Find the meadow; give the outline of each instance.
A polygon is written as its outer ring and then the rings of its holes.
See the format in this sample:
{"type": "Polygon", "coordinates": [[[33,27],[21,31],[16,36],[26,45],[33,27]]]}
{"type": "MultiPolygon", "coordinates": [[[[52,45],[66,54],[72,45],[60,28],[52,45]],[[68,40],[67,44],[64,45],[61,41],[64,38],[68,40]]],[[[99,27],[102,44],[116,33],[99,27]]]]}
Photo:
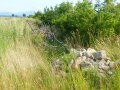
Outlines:
{"type": "MultiPolygon", "coordinates": [[[[62,49],[56,48],[60,50],[55,50],[38,46],[34,42],[33,36],[31,33],[32,31],[30,27],[26,22],[28,19],[30,23],[31,22],[32,27],[36,28],[38,27],[34,24],[35,20],[34,19],[26,18],[0,18],[0,90],[119,90],[120,88],[120,72],[119,68],[116,68],[113,76],[108,76],[104,78],[99,76],[96,71],[87,71],[87,72],[75,70],[71,70],[70,68],[66,68],[66,67],[67,66],[63,67],[69,71],[64,77],[63,75],[57,76],[53,73],[51,67],[52,67],[51,62],[53,59],[57,59],[59,55],[59,57],[63,57],[63,60],[69,60],[70,56],[70,55],[65,53],[63,50],[61,52],[63,53],[57,52],[62,49]]],[[[107,51],[108,56],[113,60],[116,60],[120,58],[120,41],[119,37],[113,44],[113,40],[109,39],[96,41],[97,42],[90,46],[98,50],[102,49],[107,51]]]]}

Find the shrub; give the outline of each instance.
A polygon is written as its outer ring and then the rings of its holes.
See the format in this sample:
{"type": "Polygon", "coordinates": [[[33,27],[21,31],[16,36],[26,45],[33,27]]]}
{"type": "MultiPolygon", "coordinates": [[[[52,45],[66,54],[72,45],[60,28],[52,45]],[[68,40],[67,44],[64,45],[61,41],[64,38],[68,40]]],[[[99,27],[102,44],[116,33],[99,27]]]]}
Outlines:
{"type": "Polygon", "coordinates": [[[75,35],[76,36],[80,36],[79,39],[80,43],[78,44],[82,44],[84,46],[90,45],[93,41],[94,43],[95,38],[104,37],[108,37],[113,36],[117,34],[118,36],[120,33],[119,27],[120,19],[119,12],[120,8],[120,4],[115,5],[112,1],[107,1],[107,0],[101,4],[101,3],[98,2],[97,5],[94,6],[93,4],[88,1],[90,0],[85,0],[82,2],[77,2],[76,5],[71,4],[73,3],[68,2],[64,2],[57,6],[48,8],[45,8],[43,13],[41,13],[37,12],[33,17],[37,17],[38,19],[42,21],[42,24],[50,25],[51,27],[54,26],[57,28],[55,32],[60,33],[56,35],[58,36],[57,37],[62,40],[65,41],[65,39],[71,37],[69,38],[74,37],[72,34],[74,31],[75,35]]]}

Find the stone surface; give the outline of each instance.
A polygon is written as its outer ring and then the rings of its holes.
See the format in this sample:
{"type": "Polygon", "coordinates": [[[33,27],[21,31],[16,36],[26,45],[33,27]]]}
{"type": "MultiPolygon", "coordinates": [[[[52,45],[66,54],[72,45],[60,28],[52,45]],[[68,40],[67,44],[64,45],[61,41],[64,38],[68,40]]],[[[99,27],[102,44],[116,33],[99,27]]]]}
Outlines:
{"type": "Polygon", "coordinates": [[[97,52],[93,49],[89,48],[88,48],[86,52],[86,57],[91,58],[93,58],[93,54],[97,52]]]}
{"type": "MultiPolygon", "coordinates": [[[[74,66],[75,69],[79,69],[79,68],[83,70],[86,70],[92,68],[97,69],[101,76],[105,76],[105,74],[109,74],[112,75],[112,67],[114,66],[114,62],[111,62],[109,57],[107,57],[106,52],[104,50],[98,51],[95,50],[91,48],[86,49],[88,50],[82,49],[78,50],[80,51],[74,50],[74,52],[79,52],[80,53],[79,57],[75,58],[77,59],[70,61],[73,63],[70,63],[70,66],[74,66]]],[[[118,64],[120,64],[120,60],[119,60],[115,62],[116,66],[118,64]]]]}
{"type": "Polygon", "coordinates": [[[99,51],[98,51],[93,54],[94,59],[100,60],[107,57],[106,52],[103,50],[99,51]]]}
{"type": "Polygon", "coordinates": [[[81,49],[79,50],[80,56],[85,56],[86,54],[86,50],[85,49],[81,49]]]}
{"type": "MultiPolygon", "coordinates": [[[[82,49],[78,50],[74,49],[71,49],[71,52],[77,54],[77,55],[76,59],[69,61],[71,62],[67,65],[72,68],[81,70],[85,70],[85,71],[89,69],[94,69],[98,71],[101,76],[111,75],[113,74],[113,70],[114,66],[120,65],[120,60],[115,61],[115,62],[109,60],[112,60],[108,57],[107,56],[105,51],[104,50],[98,51],[95,50],[91,48],[86,49],[88,50],[82,49]]],[[[54,71],[58,71],[63,74],[65,74],[65,73],[62,69],[62,63],[58,60],[54,62],[53,65],[53,69],[54,71]]]]}

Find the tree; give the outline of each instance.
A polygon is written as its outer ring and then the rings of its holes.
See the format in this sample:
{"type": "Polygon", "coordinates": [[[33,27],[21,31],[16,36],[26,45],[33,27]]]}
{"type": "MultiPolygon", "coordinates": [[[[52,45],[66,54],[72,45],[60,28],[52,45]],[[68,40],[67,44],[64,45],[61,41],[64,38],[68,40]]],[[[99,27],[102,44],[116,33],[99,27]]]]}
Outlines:
{"type": "Polygon", "coordinates": [[[23,17],[26,17],[26,14],[23,14],[23,17]]]}
{"type": "Polygon", "coordinates": [[[12,18],[13,17],[16,15],[12,14],[12,18]]]}
{"type": "Polygon", "coordinates": [[[76,5],[73,6],[72,3],[68,2],[64,2],[59,5],[55,6],[56,7],[45,8],[43,13],[37,12],[35,15],[35,17],[39,17],[37,18],[42,21],[43,25],[44,24],[52,26],[50,27],[55,26],[55,28],[57,28],[55,32],[59,33],[57,35],[57,36],[64,41],[65,39],[69,37],[73,37],[72,33],[74,32],[76,34],[73,36],[80,36],[78,40],[79,41],[81,41],[84,46],[88,46],[86,45],[90,44],[91,40],[94,41],[100,37],[107,37],[116,35],[120,34],[120,12],[119,14],[120,8],[120,4],[117,4],[117,5],[113,3],[113,0],[104,0],[104,2],[100,2],[100,0],[97,0],[95,7],[88,1],[90,0],[83,0],[83,2],[77,2],[76,5]]]}
{"type": "Polygon", "coordinates": [[[55,6],[54,10],[56,14],[61,15],[59,14],[64,14],[72,11],[73,9],[72,3],[68,2],[62,2],[64,3],[59,4],[61,5],[55,6]]]}
{"type": "Polygon", "coordinates": [[[40,19],[41,21],[42,14],[39,10],[38,12],[36,12],[34,16],[33,17],[33,18],[40,19]]]}

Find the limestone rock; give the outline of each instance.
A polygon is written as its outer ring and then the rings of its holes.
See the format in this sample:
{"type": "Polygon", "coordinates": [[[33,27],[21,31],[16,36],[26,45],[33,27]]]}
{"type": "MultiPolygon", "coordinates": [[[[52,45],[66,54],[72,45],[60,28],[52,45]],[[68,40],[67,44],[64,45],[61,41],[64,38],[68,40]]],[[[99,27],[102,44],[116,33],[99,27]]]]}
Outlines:
{"type": "MultiPolygon", "coordinates": [[[[88,48],[87,50],[83,49],[77,50],[72,50],[75,52],[79,53],[79,55],[76,59],[71,61],[69,65],[70,66],[75,68],[76,69],[81,69],[86,70],[92,68],[97,69],[99,71],[100,75],[105,76],[106,73],[111,75],[112,73],[112,71],[111,71],[114,64],[114,62],[111,62],[109,57],[107,57],[106,52],[103,50],[99,51],[93,50],[95,49],[88,48]]],[[[120,60],[115,62],[117,63],[115,64],[120,64],[120,60]]]]}
{"type": "Polygon", "coordinates": [[[86,52],[86,56],[90,58],[93,58],[93,54],[97,52],[93,49],[89,48],[88,48],[86,52]]]}
{"type": "Polygon", "coordinates": [[[112,71],[108,71],[108,74],[111,75],[114,73],[112,71]]]}
{"type": "Polygon", "coordinates": [[[95,59],[99,60],[103,59],[107,57],[106,52],[103,50],[99,51],[98,51],[93,54],[94,58],[95,59]]]}
{"type": "Polygon", "coordinates": [[[108,59],[105,64],[108,66],[110,66],[110,62],[111,63],[108,59]]]}
{"type": "Polygon", "coordinates": [[[85,56],[86,54],[86,50],[85,49],[81,49],[79,50],[80,56],[85,56]]]}
{"type": "Polygon", "coordinates": [[[84,56],[86,55],[86,50],[84,49],[77,50],[72,48],[70,51],[71,52],[77,54],[77,57],[84,56]]]}
{"type": "MultiPolygon", "coordinates": [[[[95,49],[88,48],[87,50],[83,49],[78,50],[74,49],[71,49],[71,52],[77,54],[77,55],[76,59],[69,61],[71,62],[67,65],[70,67],[76,69],[85,70],[85,71],[90,69],[94,69],[98,71],[101,76],[106,76],[108,73],[108,75],[112,75],[113,74],[113,70],[112,72],[114,66],[116,65],[120,65],[120,60],[114,61],[116,62],[110,61],[110,60],[109,56],[108,58],[105,51],[103,50],[99,51],[93,50],[95,49]]],[[[56,72],[57,70],[61,72],[59,73],[63,72],[61,73],[64,74],[64,71],[62,71],[62,64],[58,59],[55,63],[54,61],[53,68],[56,72]]]]}

